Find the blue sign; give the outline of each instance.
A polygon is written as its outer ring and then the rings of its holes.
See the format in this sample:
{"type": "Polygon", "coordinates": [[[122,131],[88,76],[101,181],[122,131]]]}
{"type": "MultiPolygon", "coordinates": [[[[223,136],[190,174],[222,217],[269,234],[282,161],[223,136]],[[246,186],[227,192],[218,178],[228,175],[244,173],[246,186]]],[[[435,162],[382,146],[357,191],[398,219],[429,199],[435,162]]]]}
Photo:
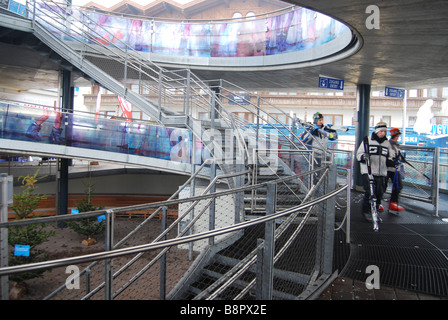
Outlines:
{"type": "Polygon", "coordinates": [[[228,103],[231,104],[243,104],[245,105],[250,104],[250,94],[246,93],[242,93],[238,94],[239,95],[233,93],[229,93],[228,98],[229,98],[228,103]]]}
{"type": "Polygon", "coordinates": [[[14,250],[14,255],[17,256],[24,256],[28,257],[30,253],[30,245],[15,245],[14,250]]]}
{"type": "Polygon", "coordinates": [[[319,88],[332,89],[339,90],[343,90],[344,86],[344,80],[337,79],[324,77],[319,77],[319,88]]]}
{"type": "Polygon", "coordinates": [[[100,222],[106,219],[106,216],[105,215],[101,215],[97,217],[97,221],[100,222]]]}
{"type": "Polygon", "coordinates": [[[405,90],[403,89],[393,88],[389,87],[385,87],[385,96],[389,97],[398,98],[404,98],[405,92],[405,90]]]}
{"type": "Polygon", "coordinates": [[[79,212],[79,210],[77,209],[71,209],[71,214],[78,214],[79,212]]]}
{"type": "Polygon", "coordinates": [[[444,124],[442,126],[442,124],[440,125],[432,125],[431,133],[434,135],[444,135],[448,134],[448,125],[444,124]]]}

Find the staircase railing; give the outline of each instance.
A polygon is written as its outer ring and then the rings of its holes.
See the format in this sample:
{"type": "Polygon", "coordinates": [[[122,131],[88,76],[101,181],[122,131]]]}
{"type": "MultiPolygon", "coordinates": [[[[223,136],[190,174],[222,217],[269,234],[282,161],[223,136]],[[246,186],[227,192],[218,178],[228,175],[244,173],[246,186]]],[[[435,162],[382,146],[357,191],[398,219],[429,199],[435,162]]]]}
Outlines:
{"type": "MultiPolygon", "coordinates": [[[[186,233],[201,216],[217,196],[212,189],[219,179],[228,179],[230,188],[229,195],[249,190],[254,190],[267,183],[256,183],[249,187],[241,187],[234,178],[254,171],[246,170],[235,170],[236,165],[247,165],[253,158],[255,163],[265,162],[266,158],[254,157],[258,152],[269,150],[273,160],[277,161],[279,150],[273,143],[281,140],[283,147],[288,150],[304,150],[305,146],[298,137],[296,129],[301,123],[275,106],[270,105],[286,116],[293,125],[286,125],[274,116],[260,107],[261,97],[256,97],[257,105],[248,99],[237,105],[255,116],[256,125],[234,116],[225,105],[230,93],[238,95],[240,91],[246,91],[229,83],[207,84],[200,80],[189,70],[168,71],[153,64],[146,58],[119,40],[113,39],[114,35],[107,30],[94,33],[96,27],[92,29],[86,21],[87,17],[80,12],[82,19],[78,19],[71,9],[51,1],[45,1],[43,5],[35,5],[32,16],[36,35],[60,54],[70,63],[105,87],[128,100],[159,122],[165,124],[169,123],[187,127],[202,141],[212,142],[208,149],[216,161],[219,142],[214,139],[214,130],[230,130],[237,140],[229,146],[240,156],[227,163],[218,161],[223,173],[218,179],[215,175],[200,197],[189,197],[188,200],[167,201],[162,205],[167,206],[174,203],[193,202],[167,231],[185,219],[201,200],[207,200],[207,204],[201,209],[199,214],[192,215],[186,226],[181,227],[178,237],[187,238],[186,233]],[[157,98],[157,103],[126,88],[132,73],[132,79],[139,79],[139,92],[145,91],[157,98]],[[196,120],[200,111],[210,113],[210,122],[196,120]],[[266,133],[259,127],[263,123],[269,125],[273,133],[266,133]],[[70,47],[58,48],[58,45],[67,41],[71,43],[70,47]],[[73,54],[73,42],[78,43],[77,56],[73,54]],[[268,148],[259,148],[261,141],[268,148]],[[118,65],[122,65],[121,71],[116,72],[118,65]],[[55,35],[59,37],[58,41],[53,40],[55,35]]],[[[283,212],[278,217],[288,216],[279,232],[291,224],[298,217],[293,213],[298,211],[283,212]]],[[[133,282],[166,253],[165,249],[130,280],[133,282]]],[[[148,209],[154,205],[134,206],[132,209],[148,209]]],[[[166,234],[164,231],[154,242],[159,243],[166,234]]],[[[291,169],[288,179],[298,180],[291,169]]],[[[316,190],[312,184],[304,188],[309,192],[316,190]]],[[[304,199],[297,198],[298,203],[303,203],[310,197],[309,193],[304,199]]],[[[249,284],[245,292],[249,291],[253,284],[249,284]]],[[[276,180],[275,169],[271,180],[276,180]]],[[[246,222],[242,222],[237,225],[246,226],[246,222]]],[[[106,289],[111,286],[105,280],[106,289]]],[[[112,212],[118,212],[122,209],[113,209],[112,212]]],[[[232,280],[222,290],[234,282],[232,280]]],[[[309,214],[302,219],[308,220],[309,214]]],[[[107,297],[113,297],[110,291],[107,297]]],[[[217,192],[221,197],[224,192],[217,192]]],[[[281,183],[286,182],[280,178],[281,183]]],[[[122,268],[117,273],[122,273],[122,268]]],[[[98,288],[91,293],[97,292],[98,288]]]]}

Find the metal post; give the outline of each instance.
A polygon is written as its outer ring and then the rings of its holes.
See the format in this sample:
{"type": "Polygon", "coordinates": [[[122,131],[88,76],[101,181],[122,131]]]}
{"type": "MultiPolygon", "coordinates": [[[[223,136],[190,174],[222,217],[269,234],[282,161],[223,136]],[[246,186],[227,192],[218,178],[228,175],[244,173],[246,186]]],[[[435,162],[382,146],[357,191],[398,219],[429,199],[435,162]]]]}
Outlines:
{"type": "MultiPolygon", "coordinates": [[[[262,286],[262,300],[272,300],[273,280],[274,258],[274,248],[275,244],[274,237],[274,220],[270,220],[265,223],[265,236],[263,258],[262,286]]],[[[271,215],[275,213],[276,195],[276,183],[268,183],[267,186],[266,213],[266,215],[271,215]]]]}
{"type": "MultiPolygon", "coordinates": [[[[0,174],[1,192],[1,209],[0,222],[8,222],[8,205],[12,203],[13,194],[12,187],[13,177],[3,173],[0,174]]],[[[8,227],[4,228],[0,228],[0,256],[1,260],[0,267],[7,267],[9,262],[8,261],[8,227]]],[[[2,289],[1,294],[2,300],[9,300],[9,278],[6,274],[5,276],[1,276],[1,287],[2,289]]]]}
{"type": "MultiPolygon", "coordinates": [[[[215,94],[212,95],[211,116],[211,132],[210,139],[213,150],[213,157],[214,161],[210,165],[210,182],[212,182],[216,175],[216,154],[217,148],[215,148],[215,109],[216,100],[215,99],[215,94]]],[[[213,199],[209,207],[209,230],[215,230],[215,199],[213,199]]],[[[216,184],[213,184],[210,190],[210,194],[215,193],[216,189],[216,184]]],[[[214,237],[209,237],[209,244],[212,245],[214,244],[214,237]]]]}
{"type": "MultiPolygon", "coordinates": [[[[215,228],[215,199],[213,199],[209,207],[209,230],[214,230],[215,228]]],[[[210,182],[211,180],[212,182],[216,175],[216,162],[214,161],[210,166],[210,182]]],[[[215,193],[216,189],[216,184],[213,184],[210,189],[210,194],[215,193]]],[[[209,238],[209,243],[210,245],[214,245],[214,236],[213,236],[209,238]]]]}
{"type": "Polygon", "coordinates": [[[433,177],[431,194],[432,192],[432,203],[434,207],[434,216],[438,217],[439,215],[438,211],[439,207],[439,177],[440,153],[440,149],[441,148],[437,147],[434,149],[433,162],[433,172],[432,177],[433,177]]]}
{"type": "MultiPolygon", "coordinates": [[[[322,262],[322,269],[321,269],[324,274],[331,274],[332,272],[334,240],[335,209],[335,200],[333,196],[326,201],[325,208],[326,206],[323,216],[323,231],[322,262]]],[[[329,193],[328,192],[335,189],[336,185],[336,174],[337,174],[335,165],[330,165],[329,170],[325,193],[329,193]]]]}
{"type": "MultiPolygon", "coordinates": [[[[244,192],[239,192],[235,194],[235,212],[234,223],[236,224],[240,222],[241,222],[242,211],[244,208],[244,192]]],[[[239,174],[236,178],[236,183],[235,187],[237,188],[243,186],[244,184],[244,175],[239,174]]],[[[236,168],[237,172],[241,172],[244,171],[244,165],[242,164],[236,164],[236,168]]]]}
{"type": "MultiPolygon", "coordinates": [[[[193,131],[192,133],[192,139],[191,144],[192,142],[191,167],[191,172],[190,170],[192,177],[195,173],[196,153],[196,140],[193,131]]],[[[195,194],[196,178],[193,178],[190,183],[190,197],[194,197],[195,194]]],[[[189,261],[193,260],[194,252],[194,242],[190,242],[188,243],[189,251],[189,261]]],[[[192,221],[194,219],[194,215],[195,209],[193,208],[190,212],[189,216],[190,220],[188,221],[192,221]]],[[[189,229],[188,234],[193,234],[193,230],[194,226],[193,226],[189,229]]],[[[187,226],[188,222],[186,222],[187,226]]]]}
{"type": "Polygon", "coordinates": [[[159,75],[158,92],[158,106],[159,120],[161,119],[162,111],[162,70],[159,70],[159,75]]]}
{"type": "MultiPolygon", "coordinates": [[[[362,142],[363,138],[369,133],[370,117],[370,99],[371,85],[358,85],[357,96],[357,101],[358,105],[357,116],[356,123],[357,121],[356,130],[355,151],[358,147],[362,142]]],[[[362,188],[363,185],[359,165],[357,161],[355,161],[354,168],[355,186],[362,188]]]]}
{"type": "MultiPolygon", "coordinates": [[[[68,175],[69,159],[63,158],[59,160],[59,180],[58,178],[59,186],[59,194],[58,198],[59,210],[58,215],[64,215],[68,213],[68,175]]],[[[67,224],[63,221],[59,221],[57,226],[60,228],[65,228],[67,224]]]]}
{"type": "MultiPolygon", "coordinates": [[[[112,259],[106,259],[105,262],[105,300],[113,300],[113,280],[112,259]]],[[[113,226],[114,214],[112,210],[107,210],[106,215],[106,221],[105,244],[105,251],[109,251],[113,249],[113,226]]]]}
{"type": "Polygon", "coordinates": [[[264,241],[261,239],[257,239],[257,249],[258,247],[257,254],[256,275],[256,292],[255,292],[257,301],[262,299],[262,283],[263,267],[264,245],[264,241]]]}
{"type": "MultiPolygon", "coordinates": [[[[58,198],[59,210],[58,214],[62,215],[67,214],[68,206],[68,175],[69,165],[72,160],[63,158],[64,159],[60,159],[60,164],[59,169],[60,173],[59,180],[59,196],[58,198]]],[[[65,112],[73,113],[74,105],[73,98],[74,100],[74,89],[71,85],[71,72],[66,70],[62,71],[62,111],[65,112]]],[[[66,126],[66,142],[68,145],[68,138],[71,138],[71,126],[66,126]]],[[[66,226],[66,222],[59,222],[58,225],[61,229],[66,226]]]]}
{"type": "Polygon", "coordinates": [[[190,70],[187,70],[186,88],[186,93],[185,100],[186,98],[185,105],[185,113],[187,117],[190,116],[190,85],[191,75],[190,70]]]}
{"type": "MultiPolygon", "coordinates": [[[[166,298],[166,269],[167,271],[166,262],[166,254],[165,252],[160,259],[160,300],[165,300],[166,298]]],[[[165,232],[167,225],[167,206],[163,206],[162,208],[161,219],[161,233],[165,232]]],[[[166,235],[162,237],[161,241],[166,240],[166,235]]]]}
{"type": "Polygon", "coordinates": [[[350,206],[351,202],[351,198],[352,178],[351,169],[347,169],[347,186],[348,184],[347,193],[347,199],[346,204],[347,202],[346,217],[346,243],[350,245],[351,231],[351,208],[350,206]]]}

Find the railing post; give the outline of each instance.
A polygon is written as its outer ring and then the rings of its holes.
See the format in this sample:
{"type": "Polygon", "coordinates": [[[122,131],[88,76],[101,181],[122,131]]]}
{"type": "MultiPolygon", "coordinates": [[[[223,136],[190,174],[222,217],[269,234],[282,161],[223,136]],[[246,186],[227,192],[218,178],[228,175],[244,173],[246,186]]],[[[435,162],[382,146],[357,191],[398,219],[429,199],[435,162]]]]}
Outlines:
{"type": "Polygon", "coordinates": [[[438,217],[439,216],[438,212],[439,206],[439,173],[440,149],[441,148],[437,147],[434,149],[433,164],[433,170],[432,179],[433,177],[432,186],[432,203],[434,207],[434,216],[438,217]]]}
{"type": "MultiPolygon", "coordinates": [[[[0,174],[1,192],[0,196],[1,198],[1,209],[0,222],[8,222],[8,205],[12,203],[13,177],[3,173],[0,174]]],[[[8,267],[8,228],[6,227],[4,228],[0,228],[0,267],[8,267]]],[[[1,294],[2,300],[9,300],[9,278],[6,274],[6,276],[1,276],[1,285],[2,289],[1,294]]]]}
{"type": "MultiPolygon", "coordinates": [[[[105,300],[113,300],[113,281],[112,260],[107,258],[105,261],[105,300]]],[[[106,221],[105,244],[105,251],[109,251],[113,249],[113,225],[114,215],[113,210],[106,210],[106,221]]]]}
{"type": "MultiPolygon", "coordinates": [[[[272,220],[265,222],[265,234],[264,245],[258,255],[261,260],[258,260],[258,269],[259,271],[257,281],[257,299],[268,300],[272,300],[273,281],[274,259],[274,248],[275,244],[274,237],[274,225],[275,221],[272,220]]],[[[266,213],[267,216],[275,213],[276,193],[276,183],[268,183],[267,186],[266,213]]]]}
{"type": "MultiPolygon", "coordinates": [[[[334,197],[330,197],[325,203],[325,210],[323,211],[323,215],[321,215],[322,221],[322,253],[321,251],[322,256],[321,263],[322,261],[321,269],[322,273],[327,274],[332,274],[333,254],[334,236],[335,214],[335,201],[334,197]]],[[[325,184],[326,188],[325,193],[327,193],[335,189],[336,185],[336,165],[329,165],[329,171],[327,177],[327,183],[325,184]]]]}
{"type": "Polygon", "coordinates": [[[255,287],[256,300],[262,300],[263,286],[262,288],[263,267],[264,246],[264,242],[263,239],[257,239],[257,253],[256,274],[256,289],[255,287]]]}
{"type": "Polygon", "coordinates": [[[352,171],[351,169],[347,169],[347,186],[348,184],[347,191],[347,197],[346,204],[347,202],[346,217],[346,243],[350,245],[351,231],[351,207],[350,209],[351,199],[352,179],[352,171]]]}
{"type": "Polygon", "coordinates": [[[184,106],[186,117],[190,116],[190,93],[191,87],[190,89],[191,77],[191,70],[187,70],[186,89],[185,104],[185,106],[184,106]]]}
{"type": "MultiPolygon", "coordinates": [[[[215,228],[215,200],[217,199],[213,199],[210,204],[209,209],[209,230],[214,230],[215,228]]],[[[216,176],[216,163],[214,160],[213,162],[210,166],[210,181],[214,181],[213,180],[216,176]]],[[[216,185],[215,183],[211,186],[210,193],[211,194],[215,193],[216,189],[216,185]]],[[[209,238],[209,243],[210,245],[214,245],[214,236],[213,236],[209,238]]]]}
{"type": "Polygon", "coordinates": [[[162,112],[162,70],[159,70],[159,74],[158,89],[158,114],[159,120],[161,120],[162,112]]]}
{"type": "MultiPolygon", "coordinates": [[[[166,298],[166,269],[167,271],[166,262],[166,254],[165,252],[160,259],[160,300],[165,300],[166,298]]],[[[167,206],[163,206],[162,208],[161,217],[161,230],[162,234],[166,229],[167,223],[167,206]]],[[[166,240],[166,234],[161,240],[161,241],[166,240]]]]}

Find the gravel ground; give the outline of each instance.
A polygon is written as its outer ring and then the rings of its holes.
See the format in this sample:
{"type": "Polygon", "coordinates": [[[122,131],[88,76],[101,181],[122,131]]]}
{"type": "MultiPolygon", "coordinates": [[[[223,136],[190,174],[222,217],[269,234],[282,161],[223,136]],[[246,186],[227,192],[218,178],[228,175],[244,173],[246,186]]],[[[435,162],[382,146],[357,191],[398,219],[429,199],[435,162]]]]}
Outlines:
{"type": "MultiPolygon", "coordinates": [[[[129,286],[123,287],[131,279],[157,255],[159,251],[153,250],[145,253],[134,263],[115,278],[113,284],[114,295],[123,288],[122,292],[114,297],[115,300],[160,300],[160,262],[157,262],[139,278],[129,286]]],[[[86,294],[86,276],[81,276],[79,289],[66,289],[65,284],[66,280],[72,273],[66,273],[66,265],[46,271],[41,278],[37,278],[26,281],[29,291],[19,300],[42,300],[61,286],[65,288],[49,299],[54,300],[79,300],[86,294]]],[[[97,243],[90,246],[82,244],[84,237],[67,228],[61,228],[51,225],[47,227],[54,230],[56,234],[40,246],[47,251],[51,260],[82,255],[104,251],[105,246],[104,235],[96,236],[97,243]]],[[[166,292],[168,293],[185,273],[192,262],[188,258],[188,251],[173,246],[167,253],[167,275],[166,292]]],[[[153,219],[123,244],[120,248],[150,243],[162,232],[159,219],[153,219]]],[[[143,218],[116,217],[114,221],[114,243],[116,243],[143,222],[143,218]]],[[[105,261],[100,261],[90,269],[90,289],[94,289],[104,281],[105,261]]],[[[134,254],[112,259],[114,274],[136,254],[134,254]]],[[[94,300],[104,300],[104,290],[99,290],[89,299],[94,300]]],[[[177,228],[174,228],[167,237],[172,238],[176,236],[177,228]]],[[[75,265],[81,270],[90,263],[75,265]]]]}

